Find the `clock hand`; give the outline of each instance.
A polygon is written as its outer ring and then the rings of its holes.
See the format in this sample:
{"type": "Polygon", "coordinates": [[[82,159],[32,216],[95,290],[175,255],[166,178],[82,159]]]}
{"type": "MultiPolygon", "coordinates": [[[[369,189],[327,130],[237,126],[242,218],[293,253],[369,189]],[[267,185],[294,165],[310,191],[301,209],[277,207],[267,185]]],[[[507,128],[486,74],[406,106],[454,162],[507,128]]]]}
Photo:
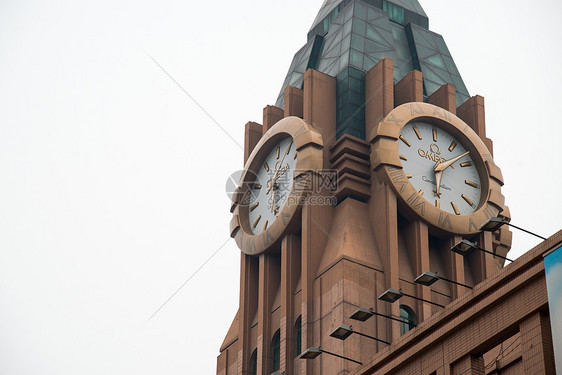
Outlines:
{"type": "Polygon", "coordinates": [[[436,186],[436,190],[434,190],[434,195],[439,198],[440,198],[441,194],[440,191],[439,193],[442,177],[443,172],[441,171],[435,171],[435,178],[436,186]]]}
{"type": "MultiPolygon", "coordinates": [[[[273,188],[273,192],[271,208],[271,212],[274,212],[274,208],[276,203],[275,202],[276,190],[277,189],[273,188]]],[[[274,184],[276,183],[272,183],[272,187],[274,184]]]]}
{"type": "Polygon", "coordinates": [[[436,164],[434,168],[435,172],[441,172],[466,155],[469,154],[469,151],[466,152],[458,156],[443,162],[439,163],[436,164]]]}
{"type": "Polygon", "coordinates": [[[272,181],[272,183],[268,189],[266,193],[267,195],[277,180],[279,171],[283,163],[285,157],[288,153],[292,145],[292,141],[291,141],[288,146],[284,154],[280,163],[279,163],[277,168],[271,181],[272,181]]]}
{"type": "Polygon", "coordinates": [[[437,163],[434,168],[435,174],[436,185],[436,189],[434,193],[436,197],[440,197],[440,187],[442,178],[442,174],[444,170],[466,155],[470,153],[468,151],[451,159],[450,159],[446,161],[437,163]]]}

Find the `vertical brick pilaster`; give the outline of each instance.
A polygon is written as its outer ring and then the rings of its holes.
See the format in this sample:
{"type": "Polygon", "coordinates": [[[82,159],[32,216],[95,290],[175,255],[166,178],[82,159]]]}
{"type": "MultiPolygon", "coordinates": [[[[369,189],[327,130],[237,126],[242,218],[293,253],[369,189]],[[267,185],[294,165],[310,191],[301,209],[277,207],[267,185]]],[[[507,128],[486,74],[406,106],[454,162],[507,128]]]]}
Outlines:
{"type": "Polygon", "coordinates": [[[249,122],[245,125],[244,146],[244,164],[246,164],[247,160],[262,136],[262,125],[254,122],[249,122]]]}
{"type": "Polygon", "coordinates": [[[484,98],[478,95],[468,99],[467,101],[457,108],[457,115],[471,127],[480,137],[493,156],[493,144],[491,140],[486,137],[485,111],[484,98]]]}
{"type": "MultiPolygon", "coordinates": [[[[379,182],[372,184],[371,191],[371,197],[369,201],[369,212],[373,231],[383,264],[384,270],[384,281],[383,285],[377,285],[377,290],[381,293],[390,288],[399,289],[399,267],[398,240],[398,218],[397,199],[394,193],[388,185],[379,182]]],[[[400,337],[400,323],[395,321],[387,321],[386,330],[381,338],[391,341],[400,337]]],[[[383,302],[378,305],[381,309],[381,313],[388,315],[400,316],[399,303],[389,303],[383,302]]]]}
{"type": "Polygon", "coordinates": [[[460,106],[458,107],[457,112],[459,117],[464,121],[483,139],[486,137],[485,119],[484,98],[478,95],[477,96],[471,97],[460,106]]]}
{"type": "MultiPolygon", "coordinates": [[[[499,269],[494,260],[496,258],[492,255],[482,251],[477,251],[470,255],[477,258],[477,263],[476,267],[479,267],[475,270],[479,278],[478,282],[481,282],[490,276],[499,269]]],[[[478,241],[479,247],[491,252],[493,252],[493,234],[490,232],[481,232],[478,241]]]]}
{"type": "Polygon", "coordinates": [[[294,314],[294,297],[295,283],[300,273],[300,261],[298,258],[300,255],[300,248],[299,237],[292,235],[288,235],[283,238],[281,245],[281,313],[280,336],[281,340],[280,363],[280,371],[289,374],[293,373],[293,357],[298,354],[293,350],[296,339],[293,329],[295,319],[294,314]]]}
{"type": "Polygon", "coordinates": [[[428,97],[427,102],[442,108],[456,115],[456,89],[454,85],[450,84],[445,84],[428,97]]]}
{"type": "Polygon", "coordinates": [[[335,141],[336,127],[336,79],[330,76],[311,69],[308,69],[304,76],[304,92],[303,119],[321,132],[325,146],[331,144],[335,141]]]}
{"type": "MultiPolygon", "coordinates": [[[[463,256],[455,252],[449,251],[449,258],[450,262],[451,276],[452,280],[462,284],[466,284],[465,267],[465,260],[463,256]]],[[[468,289],[462,286],[454,284],[451,284],[452,292],[452,300],[456,299],[462,294],[466,293],[468,289]]],[[[463,239],[462,236],[453,236],[450,240],[448,245],[449,249],[455,245],[463,239]]]]}
{"type": "Polygon", "coordinates": [[[284,111],[284,117],[294,116],[302,118],[303,116],[303,90],[297,88],[295,87],[289,86],[285,88],[284,95],[284,104],[285,102],[284,111]]]}
{"type": "Polygon", "coordinates": [[[520,325],[521,342],[522,348],[523,371],[525,375],[544,374],[555,374],[554,363],[554,353],[553,349],[551,328],[549,319],[542,312],[537,311],[523,321],[520,325]]]}
{"type": "MultiPolygon", "coordinates": [[[[371,197],[369,201],[369,209],[373,232],[384,266],[384,285],[376,286],[383,291],[389,288],[398,288],[399,282],[398,230],[397,203],[396,196],[388,185],[374,178],[371,184],[371,197]]],[[[366,137],[372,144],[373,131],[379,122],[394,109],[394,72],[393,61],[388,58],[383,58],[365,74],[365,99],[366,137]]],[[[389,341],[400,337],[400,323],[392,321],[387,326],[388,328],[384,334],[389,341]]],[[[400,315],[399,304],[391,304],[385,303],[381,305],[384,314],[400,315]]]]}
{"type": "Polygon", "coordinates": [[[283,119],[284,115],[284,110],[275,106],[267,105],[263,110],[263,134],[265,134],[274,124],[283,119]]]}
{"type": "MultiPolygon", "coordinates": [[[[323,345],[322,335],[327,333],[319,329],[321,311],[321,307],[317,304],[321,297],[317,293],[320,291],[317,289],[316,278],[320,261],[328,239],[326,235],[326,229],[331,227],[333,215],[333,207],[326,205],[309,204],[307,201],[302,208],[301,265],[301,283],[302,289],[301,293],[302,341],[302,351],[309,347],[323,345]]],[[[305,375],[318,374],[317,366],[320,366],[321,357],[313,361],[305,360],[300,360],[300,375],[305,375]]]]}
{"type": "MultiPolygon", "coordinates": [[[[417,220],[412,224],[411,239],[413,241],[413,245],[415,264],[415,275],[421,275],[422,273],[430,270],[429,239],[428,228],[426,224],[419,220],[417,220]]],[[[419,321],[420,322],[428,318],[432,314],[432,309],[430,305],[421,301],[417,301],[417,313],[419,321]]],[[[430,288],[422,285],[416,284],[416,293],[421,299],[432,301],[430,288]]]]}
{"type": "Polygon", "coordinates": [[[411,102],[423,102],[423,75],[420,71],[414,70],[407,74],[401,81],[397,83],[394,89],[394,101],[396,106],[411,102]]]}
{"type": "Polygon", "coordinates": [[[373,130],[382,119],[391,112],[394,107],[394,68],[392,59],[385,57],[367,72],[365,76],[365,101],[366,139],[370,141],[373,130]]]}
{"type": "Polygon", "coordinates": [[[451,375],[485,375],[485,370],[484,361],[482,356],[475,356],[469,354],[462,358],[451,366],[451,375]]]}
{"type": "Polygon", "coordinates": [[[217,375],[227,375],[228,357],[228,349],[220,353],[220,354],[217,358],[217,375]]]}
{"type": "Polygon", "coordinates": [[[270,333],[271,319],[270,307],[271,301],[271,287],[272,261],[271,256],[262,253],[259,258],[258,307],[258,333],[257,356],[258,360],[257,369],[257,374],[269,374],[272,356],[270,343],[271,339],[271,331],[270,333]]]}
{"type": "Polygon", "coordinates": [[[250,332],[251,320],[255,314],[257,294],[256,286],[258,281],[258,268],[256,262],[248,255],[241,253],[240,292],[238,338],[239,342],[237,360],[237,375],[244,375],[250,373],[250,356],[252,352],[250,332]]]}

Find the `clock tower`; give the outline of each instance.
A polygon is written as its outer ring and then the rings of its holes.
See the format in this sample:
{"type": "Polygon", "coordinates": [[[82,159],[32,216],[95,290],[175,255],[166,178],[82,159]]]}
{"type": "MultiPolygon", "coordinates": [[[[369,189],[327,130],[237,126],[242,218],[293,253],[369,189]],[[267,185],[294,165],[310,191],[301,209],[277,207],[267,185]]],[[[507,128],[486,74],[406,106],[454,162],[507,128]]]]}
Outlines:
{"type": "Polygon", "coordinates": [[[483,97],[470,96],[442,37],[428,29],[429,21],[417,0],[326,0],[309,32],[307,43],[296,53],[275,106],[264,107],[262,124],[250,122],[245,127],[244,173],[232,202],[230,232],[241,251],[240,306],[222,345],[217,364],[217,375],[266,374],[341,374],[353,371],[359,364],[333,356],[322,356],[310,362],[298,357],[312,346],[362,363],[502,267],[503,259],[511,247],[511,232],[505,228],[493,234],[479,229],[491,216],[511,217],[501,192],[503,177],[493,158],[493,143],[486,135],[483,97]],[[462,240],[469,240],[483,250],[463,257],[450,249],[462,240]],[[329,335],[342,324],[362,333],[343,341],[329,335]],[[422,272],[436,273],[444,280],[428,286],[413,282],[422,272]],[[388,290],[401,291],[402,299],[392,304],[378,298],[388,290]],[[358,310],[377,314],[365,322],[350,318],[358,310]]]}

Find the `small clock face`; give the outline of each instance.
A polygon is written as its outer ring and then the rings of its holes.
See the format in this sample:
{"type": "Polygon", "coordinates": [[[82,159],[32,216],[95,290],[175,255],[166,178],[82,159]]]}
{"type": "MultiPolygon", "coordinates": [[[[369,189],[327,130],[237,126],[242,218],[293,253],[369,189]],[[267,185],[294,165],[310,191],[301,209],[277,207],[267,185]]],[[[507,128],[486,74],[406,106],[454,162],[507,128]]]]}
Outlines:
{"type": "Polygon", "coordinates": [[[412,185],[425,199],[443,211],[456,215],[468,215],[473,213],[480,207],[482,194],[481,180],[474,161],[470,153],[466,150],[458,139],[442,128],[423,122],[411,122],[402,128],[398,144],[398,151],[404,172],[412,185]]]}
{"type": "Polygon", "coordinates": [[[257,176],[255,181],[250,186],[252,194],[248,205],[249,215],[249,221],[252,232],[256,235],[266,230],[276,220],[286,203],[292,189],[295,173],[295,168],[297,161],[297,151],[292,137],[287,136],[273,146],[256,171],[257,176]]]}

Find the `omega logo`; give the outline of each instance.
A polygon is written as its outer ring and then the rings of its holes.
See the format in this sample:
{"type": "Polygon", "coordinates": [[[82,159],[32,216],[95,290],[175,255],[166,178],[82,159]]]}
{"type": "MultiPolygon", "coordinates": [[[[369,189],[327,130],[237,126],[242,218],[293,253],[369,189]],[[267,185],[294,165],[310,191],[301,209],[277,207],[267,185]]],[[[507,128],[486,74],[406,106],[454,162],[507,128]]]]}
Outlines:
{"type": "Polygon", "coordinates": [[[426,151],[420,148],[418,151],[419,156],[433,161],[436,162],[443,162],[447,160],[441,156],[440,147],[436,144],[431,144],[430,146],[430,150],[426,151]]]}

